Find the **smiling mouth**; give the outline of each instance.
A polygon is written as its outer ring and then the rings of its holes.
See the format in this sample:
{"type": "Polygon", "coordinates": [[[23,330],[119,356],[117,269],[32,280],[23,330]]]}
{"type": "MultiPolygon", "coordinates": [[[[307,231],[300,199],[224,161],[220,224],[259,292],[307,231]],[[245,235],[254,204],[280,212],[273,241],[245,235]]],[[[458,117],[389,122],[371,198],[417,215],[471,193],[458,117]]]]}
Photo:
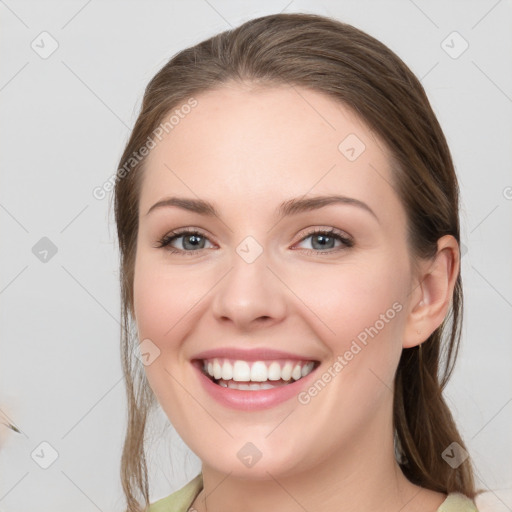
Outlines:
{"type": "Polygon", "coordinates": [[[289,385],[310,374],[319,365],[319,361],[275,360],[246,361],[223,358],[215,358],[204,360],[196,360],[196,364],[202,372],[213,382],[221,387],[242,390],[264,390],[289,385]]]}

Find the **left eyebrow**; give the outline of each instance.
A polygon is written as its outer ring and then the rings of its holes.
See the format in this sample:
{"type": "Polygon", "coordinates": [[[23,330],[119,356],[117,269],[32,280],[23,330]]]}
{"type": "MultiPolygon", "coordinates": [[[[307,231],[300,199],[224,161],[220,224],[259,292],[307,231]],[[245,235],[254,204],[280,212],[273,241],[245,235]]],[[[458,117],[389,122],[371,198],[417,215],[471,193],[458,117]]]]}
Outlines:
{"type": "MultiPolygon", "coordinates": [[[[319,209],[334,204],[352,205],[361,208],[369,213],[380,223],[379,219],[373,210],[364,202],[354,198],[338,195],[331,195],[327,196],[319,196],[308,198],[294,198],[281,203],[277,210],[277,214],[279,218],[286,216],[319,209]]],[[[220,217],[214,205],[207,201],[199,199],[173,197],[169,197],[161,200],[156,203],[147,211],[146,216],[152,211],[158,208],[175,206],[202,215],[210,217],[220,217]]]]}
{"type": "Polygon", "coordinates": [[[278,209],[278,214],[281,219],[283,216],[319,209],[332,204],[340,204],[356,206],[368,212],[380,223],[379,219],[373,210],[364,202],[354,198],[338,195],[331,195],[327,196],[319,196],[308,198],[296,198],[283,202],[278,209]]]}

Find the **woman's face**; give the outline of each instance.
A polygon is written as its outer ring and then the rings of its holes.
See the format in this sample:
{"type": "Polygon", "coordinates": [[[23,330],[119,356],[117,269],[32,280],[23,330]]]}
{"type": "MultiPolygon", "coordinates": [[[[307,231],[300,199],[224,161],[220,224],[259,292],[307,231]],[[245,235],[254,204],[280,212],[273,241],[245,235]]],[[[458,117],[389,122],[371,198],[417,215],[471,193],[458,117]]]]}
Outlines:
{"type": "Polygon", "coordinates": [[[244,478],[266,478],[301,471],[329,461],[358,456],[363,446],[391,438],[392,381],[400,357],[413,286],[413,276],[406,241],[406,214],[393,186],[386,149],[347,108],[324,95],[301,88],[250,88],[233,84],[196,96],[197,103],[150,152],[141,190],[134,286],[134,310],[143,352],[148,352],[145,369],[151,386],[167,416],[188,446],[212,469],[244,478]],[[349,199],[319,201],[337,196],[349,199]]]}

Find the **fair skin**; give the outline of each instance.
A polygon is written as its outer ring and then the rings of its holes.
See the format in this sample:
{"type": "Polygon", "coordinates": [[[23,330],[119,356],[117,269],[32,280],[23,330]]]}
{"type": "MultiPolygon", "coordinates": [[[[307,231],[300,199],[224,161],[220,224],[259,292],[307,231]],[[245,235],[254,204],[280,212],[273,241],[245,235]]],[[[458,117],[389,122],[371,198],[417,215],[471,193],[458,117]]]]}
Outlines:
{"type": "Polygon", "coordinates": [[[449,235],[439,239],[437,256],[430,261],[414,260],[406,241],[406,214],[394,187],[385,146],[348,108],[315,91],[284,87],[252,88],[233,83],[197,96],[198,105],[149,154],[140,194],[139,223],[134,283],[134,311],[140,340],[150,339],[161,353],[145,370],[153,392],[182,439],[201,458],[204,488],[192,506],[198,511],[221,512],[276,510],[283,512],[316,511],[355,511],[404,512],[434,512],[447,496],[412,485],[402,474],[394,458],[392,421],[393,379],[402,349],[420,344],[440,325],[447,314],[459,266],[457,241],[449,235]],[[190,359],[203,350],[222,347],[271,348],[309,356],[320,364],[314,371],[316,382],[349,348],[358,335],[396,304],[402,307],[323,389],[305,405],[294,398],[260,411],[237,410],[213,400],[201,384],[190,359]],[[353,204],[331,204],[315,210],[289,214],[280,220],[275,211],[284,200],[338,194],[362,201],[376,214],[353,204]],[[170,195],[212,202],[219,216],[206,216],[174,206],[148,209],[170,195]],[[181,228],[194,228],[202,234],[200,250],[194,248],[190,235],[175,238],[170,247],[155,247],[163,236],[181,228]],[[337,147],[349,134],[356,134],[367,148],[352,162],[337,147]],[[323,249],[318,235],[308,236],[311,228],[333,229],[354,241],[350,247],[337,238],[323,249]],[[261,255],[250,264],[236,252],[238,245],[250,235],[262,249],[261,255]],[[250,441],[263,456],[251,468],[242,463],[237,452],[250,441]]]}

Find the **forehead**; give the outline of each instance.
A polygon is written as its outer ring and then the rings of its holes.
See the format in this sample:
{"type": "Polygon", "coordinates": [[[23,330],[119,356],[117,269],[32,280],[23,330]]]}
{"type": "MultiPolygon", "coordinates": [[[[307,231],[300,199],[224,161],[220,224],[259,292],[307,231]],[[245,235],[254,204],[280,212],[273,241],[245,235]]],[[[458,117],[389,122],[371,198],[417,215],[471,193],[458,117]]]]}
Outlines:
{"type": "Polygon", "coordinates": [[[320,92],[294,86],[258,87],[236,84],[229,84],[196,96],[197,105],[181,118],[156,145],[147,157],[140,199],[142,213],[154,203],[167,193],[205,198],[217,203],[221,198],[238,196],[243,206],[245,192],[249,193],[252,203],[261,205],[307,194],[340,193],[353,196],[371,204],[385,217],[396,215],[399,200],[391,184],[392,179],[387,148],[365,123],[343,104],[320,92]]]}

